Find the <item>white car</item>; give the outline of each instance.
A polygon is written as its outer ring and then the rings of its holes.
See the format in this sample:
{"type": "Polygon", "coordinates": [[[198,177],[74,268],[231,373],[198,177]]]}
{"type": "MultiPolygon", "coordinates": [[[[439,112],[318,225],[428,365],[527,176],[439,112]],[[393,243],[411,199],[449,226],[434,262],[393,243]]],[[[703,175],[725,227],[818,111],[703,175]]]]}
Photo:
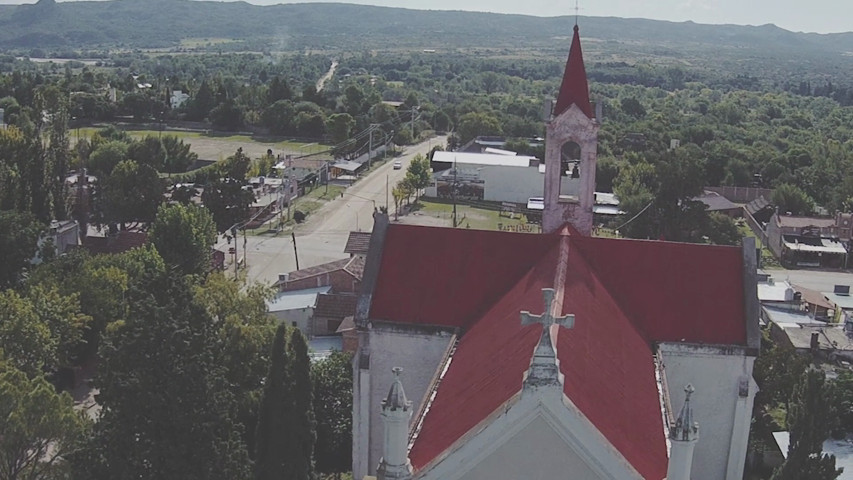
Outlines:
{"type": "Polygon", "coordinates": [[[396,170],[402,169],[402,162],[398,160],[393,162],[393,169],[396,170]]]}

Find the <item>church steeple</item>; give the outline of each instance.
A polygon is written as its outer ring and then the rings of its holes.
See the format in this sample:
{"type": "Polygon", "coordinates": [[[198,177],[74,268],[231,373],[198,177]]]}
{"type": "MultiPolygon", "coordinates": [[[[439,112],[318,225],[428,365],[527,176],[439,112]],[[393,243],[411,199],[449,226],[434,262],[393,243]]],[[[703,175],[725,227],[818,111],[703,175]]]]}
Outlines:
{"type": "Polygon", "coordinates": [[[589,118],[595,118],[589,97],[589,90],[579,35],[579,29],[577,23],[574,27],[574,33],[566,66],[555,108],[553,114],[558,116],[574,104],[589,118]]]}

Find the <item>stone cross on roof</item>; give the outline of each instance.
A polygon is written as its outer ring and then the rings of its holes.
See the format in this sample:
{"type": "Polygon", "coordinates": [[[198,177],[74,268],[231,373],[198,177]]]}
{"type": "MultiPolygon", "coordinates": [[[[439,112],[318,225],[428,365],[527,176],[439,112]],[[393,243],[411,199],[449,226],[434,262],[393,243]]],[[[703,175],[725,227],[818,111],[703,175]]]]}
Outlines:
{"type": "Polygon", "coordinates": [[[563,316],[555,315],[554,306],[555,290],[551,288],[543,288],[543,294],[545,309],[542,315],[534,315],[527,311],[521,311],[521,319],[522,325],[527,325],[538,323],[543,327],[540,339],[533,356],[525,381],[525,387],[534,387],[546,385],[562,385],[559,369],[559,362],[556,355],[556,350],[551,338],[551,326],[555,324],[568,328],[573,328],[575,319],[573,314],[563,316]]]}

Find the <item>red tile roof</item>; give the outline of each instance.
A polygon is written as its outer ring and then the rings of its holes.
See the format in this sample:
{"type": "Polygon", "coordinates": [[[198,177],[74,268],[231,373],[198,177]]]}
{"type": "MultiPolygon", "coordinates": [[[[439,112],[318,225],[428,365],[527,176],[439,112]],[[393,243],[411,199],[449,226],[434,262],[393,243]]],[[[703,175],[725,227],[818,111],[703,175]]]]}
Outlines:
{"type": "MultiPolygon", "coordinates": [[[[575,328],[558,330],[557,342],[566,395],[645,478],[663,478],[666,471],[666,449],[651,346],[654,341],[681,341],[747,345],[740,248],[593,238],[572,234],[564,239],[569,245],[563,312],[576,315],[575,328]]],[[[520,391],[524,374],[541,331],[541,325],[520,326],[520,310],[541,311],[541,288],[553,287],[561,235],[535,235],[390,225],[386,238],[379,278],[371,306],[370,318],[399,322],[459,327],[463,331],[457,350],[426,415],[410,455],[416,470],[425,467],[520,391]]]]}
{"type": "Polygon", "coordinates": [[[574,26],[574,34],[562,82],[554,111],[554,115],[560,115],[573,104],[577,105],[584,114],[589,118],[593,118],[594,116],[589,98],[589,90],[580,41],[578,26],[574,26]]]}
{"type": "Polygon", "coordinates": [[[147,240],[147,233],[139,231],[135,231],[125,230],[112,237],[108,236],[89,236],[85,237],[81,246],[93,254],[108,254],[121,253],[144,245],[147,240]]]}

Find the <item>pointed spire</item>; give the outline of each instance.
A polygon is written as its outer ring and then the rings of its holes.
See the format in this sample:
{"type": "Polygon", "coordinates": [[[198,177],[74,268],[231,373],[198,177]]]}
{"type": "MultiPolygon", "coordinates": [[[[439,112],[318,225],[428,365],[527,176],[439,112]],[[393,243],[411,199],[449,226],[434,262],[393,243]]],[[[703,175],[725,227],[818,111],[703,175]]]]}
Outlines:
{"type": "Polygon", "coordinates": [[[389,409],[393,411],[399,410],[406,411],[411,408],[412,402],[408,401],[400,379],[400,375],[403,370],[401,367],[393,367],[392,371],[394,375],[394,380],[389,390],[389,392],[386,398],[382,403],[383,409],[389,409]]]}
{"type": "Polygon", "coordinates": [[[694,420],[693,413],[690,403],[691,396],[695,390],[689,383],[685,388],[686,395],[684,404],[678,417],[669,431],[670,449],[666,480],[691,480],[691,475],[694,450],[695,446],[698,441],[698,424],[694,420]]]}
{"type": "Polygon", "coordinates": [[[684,404],[679,415],[670,431],[670,439],[680,441],[692,441],[698,439],[698,423],[694,421],[693,412],[690,403],[690,399],[695,390],[690,383],[685,388],[686,395],[684,404]]]}
{"type": "Polygon", "coordinates": [[[561,86],[554,111],[555,116],[562,114],[565,111],[573,104],[577,105],[584,114],[591,119],[595,117],[589,98],[589,91],[580,41],[578,24],[574,25],[574,34],[561,86]]]}
{"type": "Polygon", "coordinates": [[[412,414],[412,402],[407,399],[400,378],[403,369],[399,367],[393,367],[394,380],[387,396],[383,401],[381,415],[384,420],[384,436],[383,455],[377,470],[377,479],[382,480],[411,480],[412,468],[408,457],[409,425],[412,414]]]}

